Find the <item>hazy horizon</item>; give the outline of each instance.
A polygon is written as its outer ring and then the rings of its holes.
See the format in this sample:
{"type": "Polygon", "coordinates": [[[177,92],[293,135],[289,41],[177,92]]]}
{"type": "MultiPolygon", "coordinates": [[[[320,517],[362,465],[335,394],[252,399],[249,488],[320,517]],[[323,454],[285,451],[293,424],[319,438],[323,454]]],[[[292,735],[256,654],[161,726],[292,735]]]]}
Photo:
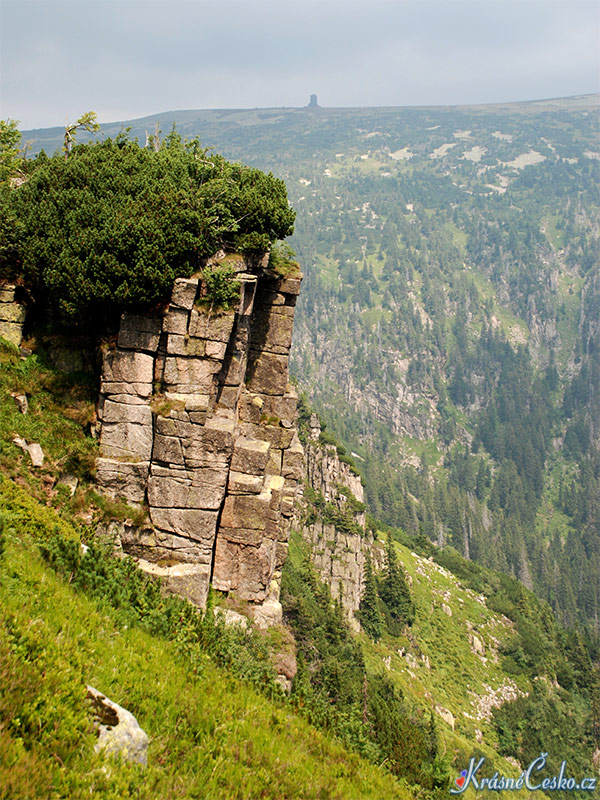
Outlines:
{"type": "Polygon", "coordinates": [[[19,120],[21,129],[60,127],[92,108],[103,122],[141,118],[162,112],[155,109],[220,110],[267,108],[303,108],[314,92],[324,108],[362,108],[484,105],[541,100],[593,94],[600,90],[600,22],[596,0],[370,0],[303,0],[257,0],[252,4],[239,0],[175,0],[168,4],[145,0],[0,0],[0,116],[19,120]]]}
{"type": "MultiPolygon", "coordinates": [[[[319,103],[318,108],[323,111],[332,110],[377,109],[428,109],[483,107],[541,103],[582,98],[598,98],[600,108],[600,91],[590,93],[550,97],[500,101],[493,103],[450,104],[372,105],[338,106],[325,106],[319,103]]],[[[162,116],[200,112],[236,112],[259,111],[291,111],[307,109],[307,104],[298,106],[265,106],[194,108],[176,108],[148,113],[141,116],[107,120],[97,119],[101,125],[115,125],[124,122],[137,121],[162,116]]],[[[49,125],[30,128],[19,127],[24,131],[46,130],[55,128],[62,129],[63,125],[49,125]]]]}

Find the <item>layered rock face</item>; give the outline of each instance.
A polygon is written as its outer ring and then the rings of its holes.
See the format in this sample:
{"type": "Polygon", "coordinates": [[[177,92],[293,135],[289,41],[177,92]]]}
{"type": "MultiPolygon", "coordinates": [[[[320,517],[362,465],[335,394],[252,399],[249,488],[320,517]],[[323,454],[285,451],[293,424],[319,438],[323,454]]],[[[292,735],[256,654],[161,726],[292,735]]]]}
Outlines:
{"type": "Polygon", "coordinates": [[[196,605],[205,606],[209,585],[262,607],[255,616],[267,622],[277,622],[280,572],[285,558],[297,480],[301,479],[303,452],[295,427],[297,396],[288,382],[288,357],[300,277],[283,278],[267,271],[264,264],[251,264],[240,260],[233,264],[241,287],[238,308],[227,313],[211,311],[201,279],[177,279],[168,309],[151,316],[123,315],[116,347],[104,354],[99,410],[101,456],[97,462],[97,482],[106,493],[148,508],[148,526],[121,525],[119,532],[123,548],[139,558],[149,571],[162,575],[171,590],[188,596],[196,605]]]}
{"type": "Polygon", "coordinates": [[[304,503],[295,522],[303,537],[311,546],[311,560],[320,577],[330,588],[333,597],[339,598],[347,614],[348,621],[355,630],[361,628],[353,613],[358,610],[363,589],[365,564],[368,552],[378,567],[379,559],[370,535],[365,532],[364,494],[361,480],[346,463],[340,460],[335,447],[318,443],[321,429],[317,416],[312,415],[309,425],[309,435],[305,447],[305,477],[310,488],[321,496],[327,505],[326,509],[312,513],[309,503],[304,503]],[[342,512],[338,516],[333,509],[342,512]]]}
{"type": "Polygon", "coordinates": [[[17,288],[14,284],[0,283],[0,336],[1,336],[19,348],[23,337],[23,328],[26,316],[26,308],[15,299],[17,288]]]}

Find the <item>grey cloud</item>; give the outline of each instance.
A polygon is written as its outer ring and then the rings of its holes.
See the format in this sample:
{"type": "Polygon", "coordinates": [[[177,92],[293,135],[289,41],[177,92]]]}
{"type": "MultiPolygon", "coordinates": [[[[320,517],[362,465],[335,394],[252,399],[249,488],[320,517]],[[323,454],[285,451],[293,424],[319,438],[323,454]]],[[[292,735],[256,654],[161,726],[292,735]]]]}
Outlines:
{"type": "Polygon", "coordinates": [[[579,0],[421,0],[290,1],[148,2],[141,0],[95,0],[63,2],[52,0],[0,0],[2,15],[1,114],[22,119],[25,127],[61,124],[66,113],[72,118],[93,107],[103,119],[131,117],[178,108],[304,105],[310,92],[317,92],[323,105],[383,105],[488,102],[598,91],[598,24],[595,1],[579,0]]]}

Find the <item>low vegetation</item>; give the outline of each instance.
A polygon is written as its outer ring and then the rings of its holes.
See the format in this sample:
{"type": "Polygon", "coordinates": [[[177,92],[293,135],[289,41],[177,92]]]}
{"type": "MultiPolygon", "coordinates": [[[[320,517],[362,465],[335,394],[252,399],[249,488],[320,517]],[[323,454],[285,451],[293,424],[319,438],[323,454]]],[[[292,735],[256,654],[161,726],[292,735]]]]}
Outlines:
{"type": "MultiPolygon", "coordinates": [[[[271,175],[227,160],[202,148],[197,140],[186,142],[173,130],[157,150],[141,147],[125,135],[89,144],[74,144],[68,154],[49,157],[43,151],[34,159],[20,164],[26,179],[17,186],[3,181],[0,227],[0,277],[23,279],[39,310],[45,309],[71,327],[85,321],[86,328],[105,333],[120,310],[148,307],[167,298],[176,277],[187,277],[201,269],[206,258],[221,249],[249,254],[266,252],[274,241],[292,233],[295,213],[288,206],[285,184],[271,175]]],[[[218,269],[207,275],[217,306],[229,304],[235,292],[228,274],[218,269]]]]}
{"type": "Polygon", "coordinates": [[[274,701],[263,697],[270,678],[266,667],[248,643],[234,644],[245,635],[225,628],[210,615],[200,618],[186,602],[162,597],[159,588],[138,574],[131,562],[116,562],[97,550],[81,555],[79,543],[53,538],[44,548],[45,558],[72,582],[61,579],[45,566],[36,552],[35,540],[26,527],[12,525],[10,521],[2,528],[7,545],[0,564],[0,798],[72,798],[96,795],[106,798],[202,797],[214,800],[268,798],[350,798],[411,797],[392,778],[319,733],[285,706],[278,685],[270,683],[274,701]],[[150,737],[149,768],[115,762],[106,764],[95,754],[92,714],[85,701],[85,684],[93,684],[133,712],[150,737]],[[220,664],[234,663],[236,676],[220,664]],[[263,668],[248,681],[239,677],[263,668]],[[259,694],[250,683],[261,685],[259,694]]]}

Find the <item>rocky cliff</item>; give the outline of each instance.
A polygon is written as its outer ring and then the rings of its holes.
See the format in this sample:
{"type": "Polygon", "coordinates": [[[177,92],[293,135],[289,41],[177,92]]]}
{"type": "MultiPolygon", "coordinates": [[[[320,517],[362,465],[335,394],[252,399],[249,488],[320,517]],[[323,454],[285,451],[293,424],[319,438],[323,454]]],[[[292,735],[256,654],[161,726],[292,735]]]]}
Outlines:
{"type": "Polygon", "coordinates": [[[0,282],[0,336],[18,348],[21,343],[23,335],[23,328],[26,316],[26,307],[19,302],[19,287],[13,284],[0,282]]]}
{"type": "Polygon", "coordinates": [[[316,415],[312,413],[305,431],[305,487],[302,499],[298,505],[294,523],[310,546],[310,558],[320,577],[329,587],[334,598],[339,598],[351,625],[356,630],[360,629],[354,613],[359,609],[364,579],[364,570],[367,554],[371,554],[377,568],[382,566],[381,551],[374,546],[372,537],[365,529],[365,518],[364,493],[361,479],[350,464],[342,460],[335,445],[323,443],[321,423],[316,415]]]}
{"type": "Polygon", "coordinates": [[[186,596],[203,608],[210,585],[249,603],[258,624],[272,624],[280,621],[279,578],[285,555],[297,481],[301,477],[303,452],[295,426],[297,396],[288,382],[288,354],[291,343],[294,311],[302,275],[282,277],[268,270],[265,259],[257,263],[229,256],[241,288],[237,308],[226,312],[212,309],[201,277],[176,280],[168,307],[144,316],[123,315],[116,343],[104,352],[98,413],[100,453],[97,463],[97,482],[104,492],[147,510],[146,524],[121,523],[112,527],[125,551],[137,557],[144,569],[163,577],[169,589],[186,596]]]}

